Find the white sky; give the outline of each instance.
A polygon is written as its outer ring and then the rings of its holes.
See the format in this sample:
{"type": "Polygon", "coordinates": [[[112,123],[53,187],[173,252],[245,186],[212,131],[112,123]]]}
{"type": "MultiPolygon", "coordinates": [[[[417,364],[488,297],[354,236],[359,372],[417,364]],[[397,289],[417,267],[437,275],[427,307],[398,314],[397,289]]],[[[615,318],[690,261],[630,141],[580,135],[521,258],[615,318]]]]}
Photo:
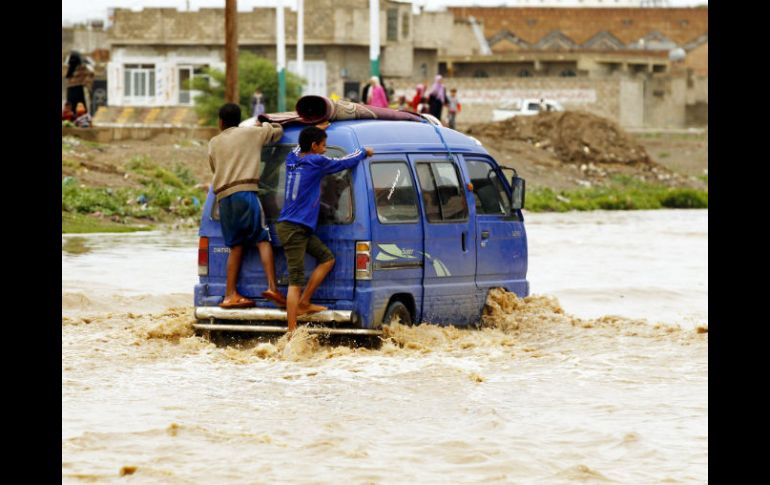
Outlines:
{"type": "MultiPolygon", "coordinates": [[[[107,9],[111,7],[130,8],[139,10],[143,7],[175,7],[180,10],[186,9],[188,4],[191,10],[196,10],[200,7],[224,7],[225,0],[62,0],[62,25],[94,19],[107,19],[107,9]]],[[[413,0],[414,5],[423,5],[428,10],[438,9],[445,6],[514,6],[518,4],[524,6],[539,6],[537,1],[518,2],[515,0],[413,0]]],[[[238,0],[238,10],[248,11],[255,7],[276,6],[279,0],[238,0]]],[[[708,0],[667,0],[668,5],[674,7],[683,7],[708,4],[708,0]]],[[[542,6],[583,6],[578,0],[544,0],[542,6]]],[[[284,5],[292,7],[297,4],[295,0],[284,0],[284,5]]],[[[611,0],[604,0],[602,3],[611,8],[615,2],[611,0]]],[[[628,5],[629,0],[619,0],[619,4],[628,5]]],[[[599,3],[595,0],[588,0],[584,3],[599,3]]]]}

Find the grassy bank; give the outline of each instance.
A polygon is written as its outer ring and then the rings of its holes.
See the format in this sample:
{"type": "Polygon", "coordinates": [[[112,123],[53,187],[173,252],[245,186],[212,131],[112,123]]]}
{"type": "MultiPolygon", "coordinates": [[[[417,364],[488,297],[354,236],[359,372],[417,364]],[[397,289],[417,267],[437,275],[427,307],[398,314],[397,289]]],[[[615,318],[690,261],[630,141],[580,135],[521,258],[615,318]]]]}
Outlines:
{"type": "Polygon", "coordinates": [[[85,233],[108,232],[119,233],[143,231],[151,230],[154,227],[147,225],[130,225],[123,223],[114,222],[110,220],[104,220],[97,217],[75,213],[62,212],[62,233],[85,233]]]}
{"type": "Polygon", "coordinates": [[[79,182],[77,178],[70,176],[62,178],[62,233],[95,232],[121,232],[146,230],[149,225],[199,217],[206,194],[205,190],[200,187],[189,171],[180,165],[171,170],[160,167],[145,157],[135,157],[126,164],[125,170],[138,180],[141,186],[116,188],[87,186],[79,182]]]}
{"type": "Polygon", "coordinates": [[[689,188],[673,188],[641,182],[635,179],[616,176],[609,185],[557,192],[548,188],[537,188],[527,191],[525,205],[527,210],[534,212],[554,212],[604,210],[638,210],[672,208],[708,208],[708,191],[689,188]]]}

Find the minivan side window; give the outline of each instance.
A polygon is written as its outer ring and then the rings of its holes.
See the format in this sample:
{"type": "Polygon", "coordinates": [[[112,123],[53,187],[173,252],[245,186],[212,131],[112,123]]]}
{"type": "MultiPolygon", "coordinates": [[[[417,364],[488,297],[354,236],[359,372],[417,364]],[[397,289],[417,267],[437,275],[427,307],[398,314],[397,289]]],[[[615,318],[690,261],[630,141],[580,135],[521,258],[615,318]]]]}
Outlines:
{"type": "Polygon", "coordinates": [[[488,214],[509,216],[511,213],[510,201],[498,174],[495,171],[490,163],[479,160],[465,160],[473,187],[473,192],[477,214],[488,214]]]}
{"type": "Polygon", "coordinates": [[[372,162],[370,167],[375,197],[378,220],[382,223],[400,223],[417,222],[419,218],[415,188],[408,165],[404,162],[372,162]]]}
{"type": "Polygon", "coordinates": [[[416,166],[427,218],[429,222],[446,222],[467,220],[468,214],[468,208],[464,193],[460,185],[457,170],[453,163],[447,162],[419,162],[416,166]]]}
{"type": "MultiPolygon", "coordinates": [[[[285,161],[288,154],[297,145],[275,145],[264,147],[261,156],[259,188],[259,195],[267,222],[273,223],[277,220],[284,203],[285,171],[285,161]]],[[[332,224],[348,224],[353,222],[352,178],[349,169],[338,173],[328,175],[322,179],[320,203],[319,225],[332,224]]],[[[344,151],[337,147],[327,147],[326,157],[340,157],[345,155],[344,151]]]]}

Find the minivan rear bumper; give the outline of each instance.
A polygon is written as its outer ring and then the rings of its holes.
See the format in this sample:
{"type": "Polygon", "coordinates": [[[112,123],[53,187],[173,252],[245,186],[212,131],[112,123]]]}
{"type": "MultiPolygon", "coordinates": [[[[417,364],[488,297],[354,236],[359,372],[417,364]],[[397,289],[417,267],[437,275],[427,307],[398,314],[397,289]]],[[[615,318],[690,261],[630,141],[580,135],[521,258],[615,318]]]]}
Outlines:
{"type": "MultiPolygon", "coordinates": [[[[217,306],[207,306],[203,307],[196,307],[194,314],[197,321],[193,326],[196,330],[219,331],[232,331],[266,333],[286,332],[288,328],[286,325],[270,325],[270,323],[287,322],[287,315],[286,310],[267,308],[224,309],[217,306]]],[[[298,323],[343,324],[355,324],[357,319],[353,311],[349,310],[328,310],[298,317],[298,323]]],[[[359,335],[382,335],[382,330],[354,328],[317,326],[307,325],[308,333],[359,335]]]]}

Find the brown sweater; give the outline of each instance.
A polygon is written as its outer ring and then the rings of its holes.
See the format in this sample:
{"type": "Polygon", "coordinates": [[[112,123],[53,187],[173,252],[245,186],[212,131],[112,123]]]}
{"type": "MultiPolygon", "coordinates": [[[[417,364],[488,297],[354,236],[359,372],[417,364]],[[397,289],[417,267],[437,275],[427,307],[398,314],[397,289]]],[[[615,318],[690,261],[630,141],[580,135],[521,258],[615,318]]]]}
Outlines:
{"type": "Polygon", "coordinates": [[[259,170],[263,145],[277,142],[283,135],[283,127],[276,123],[264,123],[260,125],[249,127],[230,127],[211,139],[209,145],[209,161],[213,176],[213,187],[217,203],[223,198],[237,192],[258,190],[259,170]]]}

